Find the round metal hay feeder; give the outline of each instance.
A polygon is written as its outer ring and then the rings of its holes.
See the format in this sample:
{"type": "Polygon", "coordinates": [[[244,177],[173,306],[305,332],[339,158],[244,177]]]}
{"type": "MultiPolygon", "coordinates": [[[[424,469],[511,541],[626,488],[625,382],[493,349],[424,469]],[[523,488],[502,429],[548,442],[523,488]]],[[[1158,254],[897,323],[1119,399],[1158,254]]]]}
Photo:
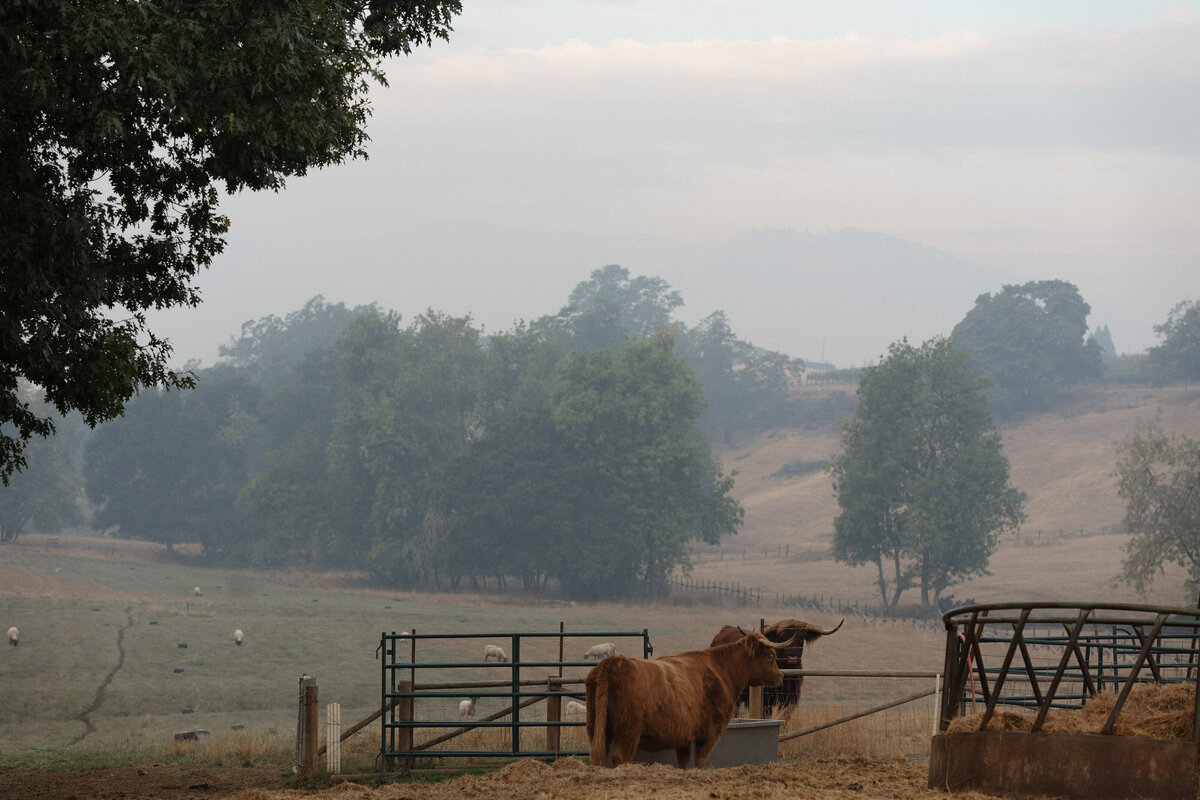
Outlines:
{"type": "Polygon", "coordinates": [[[1197,760],[1200,755],[1200,718],[1193,698],[1190,710],[1190,737],[1185,740],[1114,735],[1114,730],[1134,686],[1140,683],[1187,683],[1196,686],[1200,610],[1096,603],[1014,603],[967,606],[946,613],[945,690],[941,700],[939,728],[931,743],[929,786],[954,791],[972,790],[1001,795],[1049,795],[1100,800],[1124,798],[1197,798],[1197,760]],[[1097,733],[1055,732],[1044,729],[1050,710],[1081,709],[1101,691],[1116,694],[1115,704],[1097,733]],[[994,730],[1000,706],[1022,709],[1033,718],[1028,730],[994,730]],[[950,730],[953,721],[965,713],[979,714],[977,730],[950,730]]]}

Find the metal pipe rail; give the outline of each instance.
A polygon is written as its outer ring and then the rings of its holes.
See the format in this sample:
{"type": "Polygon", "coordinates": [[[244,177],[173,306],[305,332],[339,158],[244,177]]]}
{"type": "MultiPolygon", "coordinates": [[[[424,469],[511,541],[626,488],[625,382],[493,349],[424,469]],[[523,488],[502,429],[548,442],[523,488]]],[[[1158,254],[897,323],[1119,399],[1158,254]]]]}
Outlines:
{"type": "MultiPolygon", "coordinates": [[[[1032,686],[1037,715],[1032,730],[1040,731],[1051,707],[1063,707],[1063,700],[1076,701],[1069,706],[1078,708],[1107,682],[1120,687],[1118,699],[1103,729],[1109,733],[1135,682],[1171,680],[1170,670],[1185,670],[1189,676],[1175,680],[1192,679],[1196,665],[1196,649],[1200,636],[1200,610],[1099,603],[1012,603],[978,605],[952,610],[942,617],[947,631],[945,675],[947,683],[941,713],[940,730],[946,730],[959,711],[964,697],[975,695],[966,685],[972,676],[977,677],[985,709],[980,729],[985,729],[1000,701],[1009,702],[1002,694],[1011,673],[1032,686]],[[1059,648],[1061,654],[1054,665],[1034,665],[1029,648],[1035,644],[1059,648]],[[1031,624],[1061,626],[1064,637],[1025,637],[1024,632],[1031,624]],[[1000,667],[987,666],[984,648],[988,643],[1006,646],[1000,667]],[[1116,633],[1097,634],[1100,626],[1129,629],[1133,635],[1117,649],[1116,633]],[[1083,684],[1083,692],[1061,691],[1066,681],[1083,684]],[[1137,655],[1131,664],[1120,664],[1117,656],[1122,652],[1137,655]],[[1189,655],[1188,663],[1172,662],[1165,657],[1189,655]],[[1101,655],[1094,664],[1086,654],[1095,652],[1101,655]],[[1188,643],[1163,646],[1162,640],[1188,643]],[[1111,656],[1107,668],[1102,661],[1105,653],[1111,656]],[[1094,630],[1090,637],[1083,634],[1088,625],[1094,630]],[[1051,677],[1045,688],[1039,677],[1051,677]],[[1145,677],[1142,670],[1147,669],[1152,677],[1145,677]]],[[[1196,716],[1193,737],[1200,742],[1200,715],[1196,716]]]]}
{"type": "Polygon", "coordinates": [[[392,761],[398,760],[407,767],[417,755],[433,755],[426,749],[475,728],[504,728],[511,731],[511,746],[502,750],[465,749],[436,751],[437,757],[540,756],[581,755],[587,751],[566,751],[556,748],[559,728],[582,726],[582,721],[564,721],[558,718],[562,697],[583,697],[583,692],[564,689],[565,685],[583,683],[583,677],[563,675],[563,668],[595,667],[595,661],[565,659],[565,642],[587,640],[594,642],[638,639],[642,657],[649,658],[654,653],[647,630],[566,632],[561,625],[558,632],[444,634],[411,632],[383,634],[377,652],[382,661],[381,682],[381,756],[385,773],[392,761]],[[480,720],[465,723],[461,720],[420,720],[414,712],[418,700],[454,698],[508,698],[507,707],[480,720]],[[427,641],[468,641],[481,639],[507,644],[506,661],[449,661],[443,656],[434,661],[418,662],[417,643],[427,641]],[[418,673],[449,670],[506,670],[509,679],[473,681],[417,682],[418,673]],[[522,749],[521,731],[530,728],[546,729],[549,748],[522,749]],[[521,650],[535,651],[534,643],[549,640],[558,641],[558,659],[547,660],[544,650],[525,661],[521,650]],[[547,719],[521,719],[521,711],[536,703],[547,702],[547,719]],[[457,729],[420,744],[414,741],[414,731],[439,728],[457,729]],[[556,670],[558,674],[530,679],[522,676],[522,671],[556,670]]]}
{"type": "Polygon", "coordinates": [[[1200,759],[1200,692],[1192,702],[1190,740],[1114,735],[1115,725],[1136,683],[1195,682],[1200,640],[1200,610],[1136,604],[1046,602],[972,605],[944,614],[946,690],[942,698],[939,729],[931,742],[929,786],[958,791],[972,790],[1008,796],[1045,795],[1107,800],[1135,797],[1160,800],[1195,797],[1200,759]],[[1045,730],[1049,710],[1071,700],[1077,708],[1106,687],[1116,692],[1114,704],[1095,733],[1045,730]],[[1037,709],[1029,730],[996,732],[987,728],[999,704],[1022,704],[1037,709]],[[950,733],[950,724],[966,698],[982,698],[984,708],[977,727],[950,733]],[[1015,682],[1030,686],[1033,696],[1020,695],[1021,703],[1014,703],[1014,692],[1004,690],[1015,682]]]}

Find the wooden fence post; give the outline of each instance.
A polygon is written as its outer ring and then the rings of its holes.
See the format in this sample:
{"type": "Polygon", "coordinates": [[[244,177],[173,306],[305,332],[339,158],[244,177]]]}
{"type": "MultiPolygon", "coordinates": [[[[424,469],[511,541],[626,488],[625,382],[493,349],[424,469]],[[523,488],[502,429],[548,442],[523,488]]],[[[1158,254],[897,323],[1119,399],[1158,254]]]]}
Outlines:
{"type": "Polygon", "coordinates": [[[749,713],[750,717],[754,719],[764,719],[764,692],[762,686],[751,686],[750,691],[749,704],[750,708],[749,713]]]}
{"type": "Polygon", "coordinates": [[[319,747],[319,708],[318,703],[319,687],[315,684],[305,687],[305,751],[303,773],[305,777],[312,777],[318,770],[318,764],[317,751],[319,747]]]}
{"type": "MultiPolygon", "coordinates": [[[[397,712],[396,717],[398,721],[412,721],[414,717],[414,698],[410,696],[404,696],[396,699],[396,706],[397,712]]],[[[413,747],[413,737],[414,733],[412,727],[403,727],[398,730],[397,747],[398,751],[411,751],[413,747]]],[[[396,688],[398,692],[413,692],[413,681],[397,681],[396,688]]]]}
{"type": "Polygon", "coordinates": [[[299,679],[299,690],[296,761],[299,774],[303,777],[310,777],[316,772],[317,752],[319,746],[318,719],[318,687],[315,678],[305,674],[299,679]]]}
{"type": "MultiPolygon", "coordinates": [[[[547,697],[546,719],[547,723],[557,723],[561,721],[561,696],[555,695],[547,697]]],[[[546,728],[546,750],[550,752],[557,752],[560,748],[560,740],[561,728],[553,724],[548,724],[546,728]]],[[[563,686],[552,677],[547,679],[547,691],[560,691],[563,686]]]]}

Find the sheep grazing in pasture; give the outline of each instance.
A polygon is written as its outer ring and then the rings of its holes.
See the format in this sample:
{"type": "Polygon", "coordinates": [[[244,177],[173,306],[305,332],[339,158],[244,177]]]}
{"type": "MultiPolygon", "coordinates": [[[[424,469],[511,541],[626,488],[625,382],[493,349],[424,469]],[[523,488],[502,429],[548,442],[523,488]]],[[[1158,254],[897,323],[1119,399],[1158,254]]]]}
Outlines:
{"type": "Polygon", "coordinates": [[[498,646],[489,644],[484,646],[484,662],[493,661],[508,663],[510,660],[504,649],[498,646]]]}
{"type": "Polygon", "coordinates": [[[193,592],[194,596],[199,597],[203,596],[202,595],[201,588],[198,586],[194,587],[193,592]]]}
{"type": "Polygon", "coordinates": [[[586,714],[586,704],[573,700],[566,702],[565,713],[569,715],[581,715],[586,714]]]}
{"type": "Polygon", "coordinates": [[[236,629],[234,632],[234,637],[235,645],[240,647],[243,643],[244,639],[244,635],[242,629],[236,629]]]}
{"type": "Polygon", "coordinates": [[[598,661],[616,654],[615,644],[611,643],[605,643],[592,646],[583,655],[583,660],[593,660],[598,661]]]}
{"type": "Polygon", "coordinates": [[[478,697],[471,698],[462,700],[459,704],[459,709],[460,717],[464,719],[475,716],[477,708],[478,697]]]}
{"type": "Polygon", "coordinates": [[[19,632],[17,627],[13,626],[7,630],[9,644],[16,647],[19,643],[19,632]]]}

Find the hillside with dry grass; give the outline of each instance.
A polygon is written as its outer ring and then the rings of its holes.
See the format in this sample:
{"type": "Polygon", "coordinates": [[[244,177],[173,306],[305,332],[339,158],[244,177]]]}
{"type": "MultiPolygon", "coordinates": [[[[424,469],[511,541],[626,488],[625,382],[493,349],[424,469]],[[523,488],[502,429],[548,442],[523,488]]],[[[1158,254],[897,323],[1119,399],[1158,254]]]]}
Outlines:
{"type": "MultiPolygon", "coordinates": [[[[1116,442],[1131,434],[1137,421],[1159,418],[1165,430],[1200,439],[1200,390],[1193,387],[1154,388],[1121,386],[1078,389],[1066,396],[1055,411],[1036,415],[1001,429],[1014,485],[1027,494],[1027,520],[1019,534],[1004,537],[991,560],[991,573],[951,590],[955,597],[986,602],[1028,599],[1071,600],[1105,599],[1183,605],[1194,605],[1179,569],[1168,569],[1143,599],[1118,580],[1128,535],[1122,529],[1124,506],[1115,489],[1116,442]]],[[[700,579],[734,581],[773,592],[828,596],[878,605],[873,567],[851,568],[833,561],[830,552],[832,524],[838,510],[828,475],[819,469],[795,477],[780,473],[790,464],[825,460],[839,451],[839,432],[830,425],[817,429],[780,428],[740,440],[718,452],[726,470],[737,470],[735,494],[747,510],[742,531],[718,547],[697,549],[693,576],[700,579]]],[[[825,387],[803,391],[831,392],[825,387]]]]}

